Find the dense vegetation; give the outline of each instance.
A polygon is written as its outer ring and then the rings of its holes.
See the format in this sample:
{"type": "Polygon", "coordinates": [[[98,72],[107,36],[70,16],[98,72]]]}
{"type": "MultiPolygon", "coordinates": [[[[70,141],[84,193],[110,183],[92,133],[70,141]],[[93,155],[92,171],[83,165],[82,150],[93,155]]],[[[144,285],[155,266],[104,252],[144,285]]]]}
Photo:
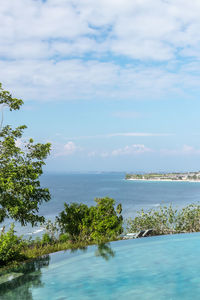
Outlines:
{"type": "Polygon", "coordinates": [[[15,235],[14,230],[14,226],[13,224],[8,232],[3,231],[5,230],[3,229],[0,235],[0,265],[3,265],[10,261],[22,259],[21,253],[23,245],[23,242],[21,238],[15,235]]]}
{"type": "Polygon", "coordinates": [[[130,179],[139,180],[143,179],[144,180],[169,180],[174,181],[178,180],[178,181],[182,180],[187,181],[199,181],[200,179],[200,173],[199,171],[197,172],[178,173],[156,173],[138,174],[126,174],[125,179],[130,180],[130,179]]]}
{"type": "Polygon", "coordinates": [[[107,197],[103,198],[99,198],[95,199],[97,205],[89,207],[87,205],[83,204],[72,203],[71,205],[65,204],[65,211],[61,212],[59,217],[56,218],[62,233],[67,234],[72,241],[87,241],[92,241],[99,242],[111,240],[115,239],[121,234],[123,230],[122,225],[123,219],[121,214],[122,208],[120,204],[117,207],[116,212],[114,207],[115,201],[110,198],[107,197]]]}
{"type": "Polygon", "coordinates": [[[89,207],[84,204],[73,203],[69,205],[65,203],[65,208],[57,218],[57,222],[53,223],[49,221],[46,224],[46,233],[40,238],[33,240],[23,240],[22,238],[15,235],[13,225],[7,233],[3,231],[0,236],[0,264],[5,265],[12,261],[16,261],[33,258],[38,256],[65,249],[73,249],[79,247],[84,247],[91,244],[100,244],[117,239],[122,232],[123,219],[121,215],[122,208],[120,204],[118,205],[116,211],[114,207],[115,203],[113,199],[107,197],[103,198],[95,199],[97,205],[89,207]]]}
{"type": "MultiPolygon", "coordinates": [[[[48,190],[40,187],[39,177],[42,173],[42,168],[44,164],[44,161],[50,151],[50,143],[43,144],[39,143],[34,144],[33,139],[29,139],[26,143],[21,141],[23,130],[27,127],[23,125],[13,129],[8,125],[3,128],[3,114],[0,129],[0,224],[6,218],[11,218],[18,221],[23,225],[30,223],[34,226],[38,222],[44,221],[44,217],[38,215],[39,205],[44,201],[50,201],[50,194],[48,190]]],[[[4,107],[9,107],[10,110],[19,110],[23,102],[21,99],[13,98],[9,92],[2,89],[2,85],[0,83],[0,103],[2,111],[4,107]]]]}
{"type": "Polygon", "coordinates": [[[162,206],[158,209],[151,209],[145,212],[143,209],[138,212],[137,216],[133,219],[128,221],[128,232],[136,232],[141,230],[152,229],[152,233],[155,235],[170,234],[175,233],[192,232],[196,232],[200,231],[200,204],[192,204],[180,209],[176,209],[171,206],[162,206]]]}
{"type": "MultiPolygon", "coordinates": [[[[134,177],[134,179],[141,179],[144,177],[140,174],[135,174],[134,177]]],[[[126,180],[131,179],[133,178],[133,174],[126,174],[125,179],[128,179],[126,180]]]]}
{"type": "MultiPolygon", "coordinates": [[[[92,244],[101,244],[114,240],[119,239],[122,232],[122,226],[121,205],[118,205],[117,209],[114,208],[114,200],[106,197],[101,199],[96,199],[97,205],[92,207],[82,204],[73,203],[69,205],[65,203],[65,208],[60,214],[54,224],[49,221],[46,224],[46,232],[41,239],[37,238],[33,240],[28,241],[16,236],[12,227],[7,233],[3,232],[0,237],[1,246],[0,249],[0,264],[5,265],[10,262],[33,258],[49,253],[66,249],[70,249],[83,248],[92,244]]],[[[158,209],[151,209],[147,211],[141,210],[134,219],[130,219],[126,228],[127,232],[137,232],[143,230],[152,229],[152,235],[159,235],[180,233],[193,232],[200,232],[200,204],[194,204],[178,210],[170,206],[162,206],[158,209]]]]}

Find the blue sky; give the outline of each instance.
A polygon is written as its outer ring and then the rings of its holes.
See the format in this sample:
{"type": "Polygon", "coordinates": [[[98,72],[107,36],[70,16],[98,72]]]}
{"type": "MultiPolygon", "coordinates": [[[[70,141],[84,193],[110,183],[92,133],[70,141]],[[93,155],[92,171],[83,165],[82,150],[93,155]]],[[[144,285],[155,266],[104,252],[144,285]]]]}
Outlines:
{"type": "Polygon", "coordinates": [[[14,125],[27,124],[28,128],[25,133],[26,138],[33,137],[35,141],[52,143],[52,151],[45,170],[50,172],[95,171],[183,171],[200,169],[200,126],[199,119],[200,103],[199,99],[200,91],[200,2],[195,0],[191,2],[184,0],[169,1],[153,0],[111,0],[107,1],[81,0],[49,0],[45,1],[35,0],[7,0],[2,3],[0,9],[0,81],[5,89],[10,90],[14,95],[23,99],[25,103],[21,111],[11,113],[6,110],[5,121],[14,125]]]}

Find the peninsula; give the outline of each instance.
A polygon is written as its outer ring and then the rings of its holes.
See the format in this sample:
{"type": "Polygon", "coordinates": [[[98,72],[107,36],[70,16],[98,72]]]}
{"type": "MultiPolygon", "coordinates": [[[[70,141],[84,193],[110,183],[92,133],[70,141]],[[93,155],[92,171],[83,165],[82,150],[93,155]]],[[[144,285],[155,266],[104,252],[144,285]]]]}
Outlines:
{"type": "Polygon", "coordinates": [[[126,174],[125,180],[140,180],[159,181],[191,181],[200,182],[200,171],[196,172],[178,173],[156,173],[138,174],[126,174]]]}

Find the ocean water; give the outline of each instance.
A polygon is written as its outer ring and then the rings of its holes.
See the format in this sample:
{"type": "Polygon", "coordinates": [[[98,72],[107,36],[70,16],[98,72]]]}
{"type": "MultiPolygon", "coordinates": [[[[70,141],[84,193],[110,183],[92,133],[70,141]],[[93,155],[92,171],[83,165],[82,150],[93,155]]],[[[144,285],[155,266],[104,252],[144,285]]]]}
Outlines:
{"type": "MultiPolygon", "coordinates": [[[[81,202],[89,205],[95,205],[94,198],[103,197],[107,196],[116,199],[116,204],[121,203],[122,205],[124,218],[134,217],[137,211],[142,208],[146,209],[159,207],[160,204],[172,204],[176,207],[182,207],[190,203],[197,203],[200,199],[200,183],[196,182],[163,182],[141,181],[126,181],[124,173],[103,173],[99,174],[64,174],[60,175],[56,174],[46,174],[41,177],[41,185],[49,188],[52,197],[50,201],[41,205],[40,210],[40,214],[45,216],[48,219],[54,220],[55,216],[59,214],[59,212],[63,210],[65,202],[69,203],[74,202],[81,202]]],[[[21,228],[16,222],[16,228],[19,234],[31,235],[32,233],[39,234],[43,232],[43,228],[33,228],[29,226],[21,228]]],[[[9,220],[5,222],[7,228],[11,221],[9,220]]]]}
{"type": "Polygon", "coordinates": [[[74,252],[69,250],[56,253],[39,258],[32,262],[22,266],[18,269],[12,270],[4,276],[0,278],[0,299],[5,300],[25,300],[29,299],[36,300],[75,300],[79,299],[88,300],[100,300],[104,299],[109,300],[120,299],[133,300],[153,300],[157,299],[162,300],[178,300],[199,299],[200,291],[200,277],[199,273],[200,261],[199,250],[200,252],[200,233],[193,233],[191,234],[185,234],[151,237],[137,239],[133,240],[113,242],[107,245],[93,246],[74,252]]]}

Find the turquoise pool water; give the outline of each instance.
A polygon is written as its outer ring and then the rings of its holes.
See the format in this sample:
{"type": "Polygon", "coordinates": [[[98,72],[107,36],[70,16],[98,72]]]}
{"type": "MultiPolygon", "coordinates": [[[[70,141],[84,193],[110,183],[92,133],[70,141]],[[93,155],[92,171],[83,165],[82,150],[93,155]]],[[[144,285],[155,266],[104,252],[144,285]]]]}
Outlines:
{"type": "Polygon", "coordinates": [[[20,269],[15,270],[11,270],[10,274],[1,278],[0,282],[0,299],[4,300],[17,299],[51,300],[104,299],[155,299],[200,299],[200,233],[153,237],[115,242],[110,243],[109,245],[93,246],[74,252],[67,251],[55,253],[37,260],[33,263],[27,264],[20,269]]]}

